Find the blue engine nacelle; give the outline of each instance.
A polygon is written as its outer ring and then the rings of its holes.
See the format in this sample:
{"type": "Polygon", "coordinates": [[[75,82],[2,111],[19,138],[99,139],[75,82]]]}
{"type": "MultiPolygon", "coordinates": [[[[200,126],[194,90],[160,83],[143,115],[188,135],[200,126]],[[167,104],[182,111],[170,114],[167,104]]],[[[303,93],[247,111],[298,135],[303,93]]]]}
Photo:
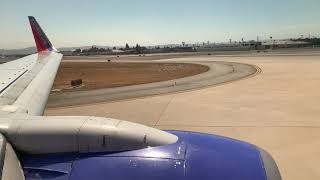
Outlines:
{"type": "Polygon", "coordinates": [[[141,179],[156,180],[170,179],[211,180],[215,179],[220,180],[282,180],[279,171],[274,161],[270,155],[263,150],[253,145],[232,139],[219,136],[190,132],[170,131],[169,132],[179,137],[179,140],[173,144],[130,151],[109,153],[77,154],[50,155],[34,156],[23,156],[22,163],[24,168],[26,179],[59,179],[64,180],[68,179],[72,180],[91,179],[100,180],[104,179],[121,180],[133,179],[137,180],[141,179]]]}

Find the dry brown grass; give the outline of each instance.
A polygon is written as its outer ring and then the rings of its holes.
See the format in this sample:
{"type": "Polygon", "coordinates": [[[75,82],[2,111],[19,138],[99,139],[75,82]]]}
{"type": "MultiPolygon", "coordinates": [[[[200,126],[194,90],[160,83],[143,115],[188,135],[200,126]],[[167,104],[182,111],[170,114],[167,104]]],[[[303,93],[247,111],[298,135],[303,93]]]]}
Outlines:
{"type": "Polygon", "coordinates": [[[74,90],[87,90],[117,87],[140,84],[170,80],[198,74],[208,71],[209,69],[207,66],[195,64],[179,63],[137,63],[94,62],[63,62],[61,65],[54,84],[54,89],[62,89],[62,92],[74,90]],[[83,86],[76,89],[70,89],[70,81],[76,79],[83,79],[83,86]]]}

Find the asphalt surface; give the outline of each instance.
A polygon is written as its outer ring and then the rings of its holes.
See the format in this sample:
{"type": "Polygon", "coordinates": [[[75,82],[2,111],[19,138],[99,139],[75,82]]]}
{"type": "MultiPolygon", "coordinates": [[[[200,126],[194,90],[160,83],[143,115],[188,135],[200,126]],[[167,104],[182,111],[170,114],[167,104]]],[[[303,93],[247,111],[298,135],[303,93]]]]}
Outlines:
{"type": "Polygon", "coordinates": [[[143,124],[161,129],[194,131],[220,135],[242,140],[256,145],[268,151],[274,158],[279,167],[283,180],[320,180],[320,163],[320,92],[320,54],[320,50],[314,49],[311,53],[307,51],[290,53],[286,52],[279,55],[265,56],[254,55],[197,57],[164,60],[168,61],[214,61],[247,63],[261,68],[261,73],[242,80],[217,86],[211,86],[195,90],[119,101],[58,108],[50,108],[46,110],[46,115],[60,116],[73,115],[97,116],[121,119],[143,124]]]}

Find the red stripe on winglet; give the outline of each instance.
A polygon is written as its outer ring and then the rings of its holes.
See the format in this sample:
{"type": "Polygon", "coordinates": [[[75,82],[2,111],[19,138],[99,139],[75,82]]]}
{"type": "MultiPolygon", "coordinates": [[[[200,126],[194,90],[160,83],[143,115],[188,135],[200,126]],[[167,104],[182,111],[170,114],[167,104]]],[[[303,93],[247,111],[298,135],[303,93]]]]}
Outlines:
{"type": "Polygon", "coordinates": [[[37,47],[37,51],[39,52],[47,50],[47,49],[43,43],[40,37],[40,35],[35,26],[35,24],[30,21],[31,28],[34,36],[35,42],[37,47]]]}

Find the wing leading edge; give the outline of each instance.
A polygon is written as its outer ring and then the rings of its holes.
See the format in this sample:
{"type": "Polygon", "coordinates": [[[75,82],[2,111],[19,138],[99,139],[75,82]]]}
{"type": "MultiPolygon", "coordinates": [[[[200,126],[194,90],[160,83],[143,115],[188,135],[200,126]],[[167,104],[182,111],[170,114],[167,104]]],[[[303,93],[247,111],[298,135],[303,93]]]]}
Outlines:
{"type": "Polygon", "coordinates": [[[34,17],[29,16],[29,19],[35,42],[37,47],[38,53],[13,61],[6,63],[0,65],[0,113],[26,113],[32,115],[42,115],[44,111],[54,80],[62,58],[62,56],[51,43],[42,29],[39,25],[34,17]]]}

